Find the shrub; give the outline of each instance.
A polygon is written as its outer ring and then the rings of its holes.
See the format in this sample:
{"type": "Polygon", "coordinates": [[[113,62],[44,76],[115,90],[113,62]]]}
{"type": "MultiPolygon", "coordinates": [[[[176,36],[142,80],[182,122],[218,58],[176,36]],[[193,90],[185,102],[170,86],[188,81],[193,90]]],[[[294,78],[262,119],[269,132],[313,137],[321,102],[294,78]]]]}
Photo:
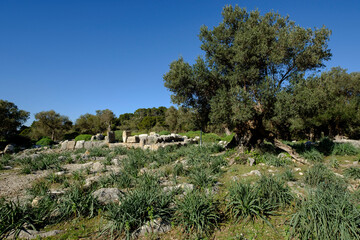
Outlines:
{"type": "Polygon", "coordinates": [[[92,136],[93,135],[88,134],[81,134],[75,137],[75,141],[81,141],[79,140],[90,141],[92,136]]]}
{"type": "Polygon", "coordinates": [[[176,210],[174,218],[174,222],[182,227],[186,233],[190,234],[194,234],[197,238],[201,238],[210,235],[217,226],[220,219],[220,213],[218,209],[218,204],[211,196],[207,196],[205,193],[197,191],[193,191],[185,195],[184,199],[176,201],[176,210]]]}
{"type": "Polygon", "coordinates": [[[229,191],[226,208],[229,215],[236,221],[248,219],[253,221],[257,218],[263,219],[266,223],[271,224],[268,220],[270,216],[274,215],[274,207],[270,204],[269,200],[262,200],[259,195],[259,188],[258,188],[247,183],[235,182],[230,186],[229,191]]]}
{"type": "Polygon", "coordinates": [[[48,146],[53,144],[53,142],[50,138],[46,137],[41,138],[38,142],[37,140],[36,145],[44,146],[48,146]]]}
{"type": "Polygon", "coordinates": [[[280,158],[275,155],[267,153],[264,153],[261,158],[263,159],[261,160],[267,164],[267,165],[271,165],[277,167],[279,167],[287,165],[290,163],[291,163],[291,158],[283,157],[280,158]]]}
{"type": "Polygon", "coordinates": [[[334,173],[325,166],[324,164],[318,163],[313,166],[308,170],[305,173],[305,183],[309,184],[311,186],[316,186],[321,183],[324,182],[329,182],[334,181],[335,177],[334,173]]]}
{"type": "Polygon", "coordinates": [[[334,147],[334,142],[330,139],[327,137],[320,139],[319,143],[317,147],[318,151],[319,151],[325,155],[327,155],[325,156],[331,155],[332,152],[334,147]]]}
{"type": "Polygon", "coordinates": [[[332,155],[338,155],[342,156],[346,155],[353,156],[358,154],[359,153],[359,149],[355,147],[349,143],[335,143],[334,147],[332,151],[332,155]]]}
{"type": "Polygon", "coordinates": [[[302,239],[360,239],[360,212],[351,201],[351,197],[348,191],[346,191],[346,187],[347,186],[333,182],[326,184],[324,183],[320,184],[318,188],[308,194],[307,198],[302,201],[297,205],[295,214],[293,214],[289,224],[290,225],[289,238],[302,239]]]}
{"type": "Polygon", "coordinates": [[[312,149],[305,151],[301,153],[302,156],[308,160],[314,162],[322,162],[323,160],[323,156],[319,151],[314,148],[310,148],[312,149]]]}
{"type": "Polygon", "coordinates": [[[119,196],[121,204],[108,204],[106,207],[106,211],[104,216],[108,221],[108,223],[102,231],[103,234],[109,233],[113,237],[117,237],[125,234],[129,237],[132,232],[137,229],[148,221],[153,219],[160,218],[164,221],[169,221],[173,210],[170,207],[173,198],[172,194],[165,194],[161,188],[157,186],[143,186],[143,185],[123,195],[119,196]]]}
{"type": "Polygon", "coordinates": [[[171,134],[171,132],[164,130],[162,131],[161,131],[157,134],[162,135],[167,135],[171,134]]]}
{"type": "Polygon", "coordinates": [[[345,177],[346,176],[350,178],[352,178],[356,180],[356,179],[360,179],[360,168],[356,167],[350,167],[344,170],[345,177]]]}

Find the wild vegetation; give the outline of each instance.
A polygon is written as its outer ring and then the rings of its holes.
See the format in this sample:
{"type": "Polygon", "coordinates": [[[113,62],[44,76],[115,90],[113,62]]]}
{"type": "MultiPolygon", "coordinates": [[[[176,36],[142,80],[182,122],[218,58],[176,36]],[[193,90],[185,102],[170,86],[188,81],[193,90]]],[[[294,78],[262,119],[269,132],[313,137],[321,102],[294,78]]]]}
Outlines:
{"type": "Polygon", "coordinates": [[[194,239],[360,239],[360,212],[359,169],[360,149],[348,143],[339,143],[332,140],[335,135],[360,138],[360,73],[348,73],[341,67],[319,74],[315,72],[332,56],[328,45],[330,30],[325,27],[318,29],[307,29],[297,25],[287,17],[271,12],[261,15],[259,11],[247,11],[238,7],[226,6],[223,10],[223,21],[211,30],[205,26],[201,28],[199,35],[205,55],[190,65],[181,58],[171,63],[169,72],[164,75],[165,86],[173,93],[171,99],[178,107],[139,108],[133,113],[120,114],[118,118],[111,110],[107,109],[81,115],[74,124],[68,118],[52,110],[39,112],[30,127],[22,126],[30,114],[7,101],[0,100],[0,144],[14,143],[20,146],[38,145],[43,147],[22,151],[15,149],[16,154],[5,154],[0,157],[0,194],[0,238],[10,237],[15,238],[32,230],[61,230],[52,239],[75,239],[92,237],[100,239],[133,239],[137,238],[194,239]],[[134,134],[156,131],[161,134],[176,132],[190,138],[203,134],[204,145],[170,146],[154,151],[124,147],[81,149],[69,152],[60,150],[55,143],[66,139],[89,140],[93,134],[104,133],[109,130],[115,131],[117,140],[121,140],[121,130],[132,130],[134,134]],[[282,152],[275,143],[281,139],[281,144],[293,148],[308,164],[293,161],[292,151],[282,152]],[[231,142],[226,149],[217,142],[221,140],[231,142]],[[12,189],[17,179],[22,185],[12,189]]]}
{"type": "MultiPolygon", "coordinates": [[[[164,238],[197,239],[212,238],[227,239],[236,234],[228,228],[241,225],[235,233],[249,239],[257,235],[269,239],[283,239],[294,237],[300,239],[357,239],[360,233],[359,226],[359,202],[357,186],[359,177],[358,168],[352,161],[356,163],[360,155],[357,148],[351,149],[345,156],[340,152],[324,148],[324,143],[319,142],[311,148],[304,148],[304,153],[312,153],[315,148],[324,156],[321,162],[315,159],[311,160],[315,165],[307,166],[281,159],[287,154],[276,152],[271,152],[260,149],[243,153],[242,158],[256,158],[254,166],[249,166],[248,161],[235,161],[238,156],[237,150],[225,150],[220,145],[193,145],[179,148],[169,147],[155,151],[119,148],[111,150],[104,148],[95,148],[86,153],[84,151],[36,154],[39,156],[9,155],[1,157],[1,163],[20,168],[16,174],[24,175],[39,171],[49,171],[45,176],[33,182],[20,198],[3,198],[0,202],[0,236],[16,236],[26,229],[47,230],[56,229],[63,224],[77,225],[80,220],[85,227],[96,222],[96,227],[89,227],[84,234],[74,228],[72,233],[78,237],[92,235],[102,239],[133,238],[151,236],[164,238]],[[94,194],[98,189],[120,189],[115,200],[103,204],[94,194]],[[168,229],[165,236],[160,232],[141,234],[141,229],[146,228],[155,222],[168,229]],[[83,168],[72,171],[67,169],[69,165],[84,164],[83,168]],[[99,162],[103,165],[96,171],[87,163],[99,162]],[[333,158],[339,159],[337,168],[332,168],[333,158]],[[260,176],[248,174],[253,170],[259,170],[260,176]],[[97,176],[97,180],[89,185],[87,181],[97,176]],[[115,166],[112,159],[122,159],[115,166]],[[243,227],[254,229],[246,232],[243,227]],[[55,194],[53,189],[58,189],[59,194],[55,194]]],[[[64,232],[51,238],[62,239],[64,232]]],[[[335,147],[331,140],[322,140],[335,147]]]]}

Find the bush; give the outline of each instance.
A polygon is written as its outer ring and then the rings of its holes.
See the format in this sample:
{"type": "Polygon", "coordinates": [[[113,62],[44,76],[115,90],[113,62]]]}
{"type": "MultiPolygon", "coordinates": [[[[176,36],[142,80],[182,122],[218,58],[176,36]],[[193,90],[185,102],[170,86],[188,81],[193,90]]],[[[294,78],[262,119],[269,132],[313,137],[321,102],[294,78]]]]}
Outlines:
{"type": "Polygon", "coordinates": [[[335,144],[334,143],[332,140],[327,137],[320,139],[319,143],[317,147],[318,150],[322,153],[327,156],[331,155],[332,152],[335,144]]]}
{"type": "Polygon", "coordinates": [[[53,144],[53,142],[50,138],[46,137],[41,138],[38,142],[37,140],[36,145],[44,146],[48,146],[53,144]]]}
{"type": "Polygon", "coordinates": [[[320,184],[318,188],[308,194],[307,198],[299,203],[296,208],[296,212],[292,216],[290,223],[289,239],[337,239],[360,239],[360,212],[351,201],[351,196],[347,190],[345,185],[339,184],[333,182],[326,184],[324,183],[320,184]]]}
{"type": "Polygon", "coordinates": [[[165,131],[161,131],[157,134],[162,135],[167,135],[171,134],[171,132],[164,130],[165,131]]]}
{"type": "Polygon", "coordinates": [[[356,179],[360,179],[360,168],[356,167],[350,167],[344,170],[345,177],[346,176],[350,178],[352,178],[356,180],[356,179]]]}
{"type": "Polygon", "coordinates": [[[75,137],[75,141],[81,141],[79,140],[90,141],[92,136],[93,135],[88,134],[81,134],[75,137]]]}
{"type": "Polygon", "coordinates": [[[358,148],[355,147],[349,143],[335,143],[334,147],[332,151],[332,155],[338,155],[342,156],[346,155],[351,156],[357,155],[360,152],[358,148]]]}
{"type": "Polygon", "coordinates": [[[287,157],[285,154],[284,157],[280,157],[280,158],[275,155],[267,153],[264,153],[261,158],[262,158],[261,161],[266,163],[267,165],[271,165],[277,167],[285,166],[291,163],[291,157],[287,157]]]}
{"type": "Polygon", "coordinates": [[[310,148],[312,149],[305,151],[301,153],[302,156],[308,160],[314,162],[322,162],[323,160],[323,156],[319,151],[314,148],[310,148]]]}
{"type": "Polygon", "coordinates": [[[189,176],[190,182],[199,188],[205,188],[212,187],[216,181],[216,176],[212,173],[210,169],[206,168],[202,168],[201,167],[197,168],[194,168],[191,172],[189,176]]]}
{"type": "Polygon", "coordinates": [[[201,238],[210,235],[217,226],[220,219],[220,213],[218,209],[218,203],[210,196],[208,196],[204,193],[196,191],[192,191],[186,195],[183,199],[176,202],[176,212],[174,218],[174,222],[182,227],[186,233],[190,234],[194,234],[197,238],[201,238]]]}

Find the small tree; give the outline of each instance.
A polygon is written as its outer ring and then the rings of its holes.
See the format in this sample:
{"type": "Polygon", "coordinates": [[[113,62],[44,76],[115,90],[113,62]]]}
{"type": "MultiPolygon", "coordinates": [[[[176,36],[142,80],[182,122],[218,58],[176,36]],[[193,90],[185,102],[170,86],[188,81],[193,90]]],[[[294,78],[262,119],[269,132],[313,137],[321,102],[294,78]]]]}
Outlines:
{"type": "Polygon", "coordinates": [[[54,110],[49,110],[51,111],[43,111],[36,114],[35,113],[35,117],[36,121],[34,121],[31,127],[32,129],[32,136],[36,138],[38,138],[42,136],[46,136],[50,137],[52,141],[58,140],[62,138],[65,132],[72,128],[72,123],[67,116],[60,115],[60,114],[55,112],[54,110]]]}
{"type": "Polygon", "coordinates": [[[17,130],[24,124],[29,117],[30,113],[23,110],[19,110],[17,106],[13,103],[5,100],[0,100],[0,140],[4,140],[13,135],[16,134],[17,130]]]}

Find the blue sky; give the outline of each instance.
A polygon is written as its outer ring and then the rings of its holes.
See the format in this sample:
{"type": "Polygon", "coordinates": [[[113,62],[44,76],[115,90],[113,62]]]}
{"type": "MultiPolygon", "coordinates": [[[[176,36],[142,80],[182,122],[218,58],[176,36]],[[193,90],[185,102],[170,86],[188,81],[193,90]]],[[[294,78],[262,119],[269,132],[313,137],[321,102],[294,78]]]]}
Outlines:
{"type": "Polygon", "coordinates": [[[273,10],[283,15],[289,15],[291,20],[304,27],[320,27],[324,25],[333,31],[328,45],[333,54],[332,60],[327,62],[325,70],[335,66],[346,68],[349,72],[360,71],[360,65],[358,59],[360,55],[360,1],[305,0],[301,1],[268,1],[176,0],[115,1],[111,0],[96,1],[58,0],[47,1],[29,0],[0,0],[0,99],[14,102],[19,108],[31,112],[30,125],[34,118],[34,114],[41,111],[53,110],[69,117],[74,121],[82,114],[89,113],[95,114],[95,110],[110,109],[117,115],[127,112],[132,112],[139,108],[170,106],[170,94],[164,86],[162,76],[168,71],[170,62],[181,56],[187,61],[192,62],[199,55],[203,54],[199,47],[198,33],[201,25],[212,27],[221,22],[221,13],[223,6],[237,4],[250,10],[258,9],[263,13],[273,10]]]}

